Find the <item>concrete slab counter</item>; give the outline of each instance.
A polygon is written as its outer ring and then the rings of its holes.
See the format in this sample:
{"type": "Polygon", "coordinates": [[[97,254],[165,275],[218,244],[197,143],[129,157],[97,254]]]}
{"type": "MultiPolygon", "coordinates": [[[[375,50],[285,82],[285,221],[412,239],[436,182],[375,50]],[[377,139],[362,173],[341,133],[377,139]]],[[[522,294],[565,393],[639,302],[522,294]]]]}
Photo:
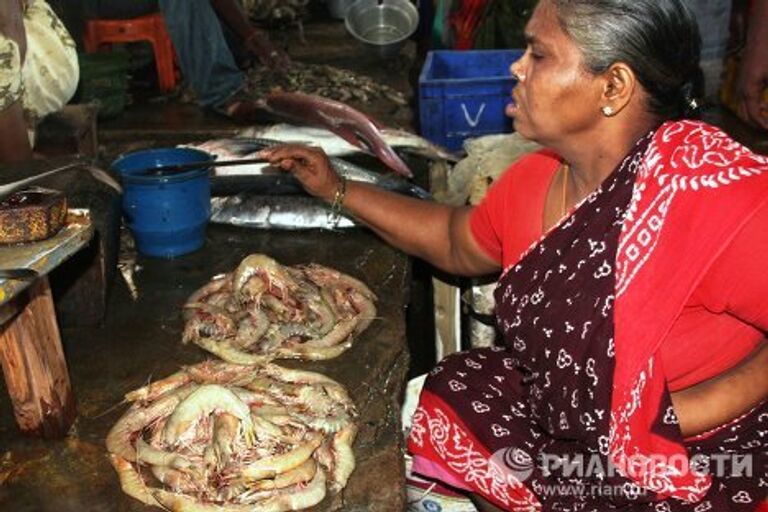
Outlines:
{"type": "Polygon", "coordinates": [[[312,510],[393,511],[405,509],[403,447],[399,421],[400,400],[408,366],[404,311],[409,292],[409,259],[365,230],[293,232],[262,231],[210,225],[203,250],[172,260],[139,258],[135,281],[138,297],[134,302],[124,282],[117,282],[102,326],[69,328],[61,330],[74,392],[78,398],[78,418],[67,439],[60,441],[31,440],[22,436],[14,422],[13,411],[6,392],[0,393],[0,509],[17,511],[134,511],[150,509],[122,493],[117,476],[106,458],[105,435],[127,406],[121,402],[124,393],[177,371],[181,365],[197,363],[213,356],[192,345],[182,345],[180,340],[183,323],[180,307],[188,295],[216,274],[231,270],[248,254],[261,251],[288,265],[312,261],[333,267],[365,281],[378,296],[378,317],[347,352],[332,360],[311,363],[282,361],[287,366],[322,372],[345,385],[358,408],[360,430],[354,446],[357,467],[343,492],[329,497],[312,510]]]}

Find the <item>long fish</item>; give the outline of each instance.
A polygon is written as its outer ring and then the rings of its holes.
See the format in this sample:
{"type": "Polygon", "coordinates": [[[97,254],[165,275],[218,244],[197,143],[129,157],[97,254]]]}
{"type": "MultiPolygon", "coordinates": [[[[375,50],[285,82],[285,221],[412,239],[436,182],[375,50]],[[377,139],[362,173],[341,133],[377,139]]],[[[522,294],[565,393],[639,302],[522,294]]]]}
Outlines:
{"type": "Polygon", "coordinates": [[[226,197],[212,197],[211,202],[211,223],[226,224],[243,227],[262,229],[302,230],[307,229],[344,229],[356,226],[355,222],[349,217],[343,215],[336,219],[330,207],[317,198],[306,196],[282,196],[254,194],[246,192],[226,197]]]}
{"type": "MultiPolygon", "coordinates": [[[[211,179],[211,192],[213,196],[224,196],[247,192],[252,194],[285,195],[304,194],[302,186],[292,175],[276,169],[266,163],[217,169],[211,179]]],[[[417,185],[396,175],[374,172],[340,158],[328,157],[336,172],[350,180],[368,183],[387,190],[422,199],[431,199],[430,193],[417,185]]],[[[247,158],[265,147],[282,144],[282,142],[269,139],[253,138],[233,138],[229,139],[217,139],[190,146],[206,151],[220,159],[230,159],[247,158]]]]}
{"type": "Polygon", "coordinates": [[[385,142],[380,132],[381,125],[365,114],[344,103],[314,95],[292,92],[275,92],[269,94],[260,101],[260,106],[272,114],[294,122],[325,128],[335,133],[351,144],[369,151],[376,156],[389,168],[405,177],[412,178],[413,173],[389,144],[385,142]]]}
{"type": "MultiPolygon", "coordinates": [[[[266,139],[290,143],[301,143],[321,147],[328,156],[344,156],[368,151],[356,145],[351,144],[333,132],[323,128],[279,123],[264,127],[249,127],[237,133],[237,137],[266,139]]],[[[457,154],[416,134],[401,129],[381,128],[380,133],[384,141],[394,149],[432,160],[445,160],[451,162],[457,162],[462,158],[457,154]]]]}

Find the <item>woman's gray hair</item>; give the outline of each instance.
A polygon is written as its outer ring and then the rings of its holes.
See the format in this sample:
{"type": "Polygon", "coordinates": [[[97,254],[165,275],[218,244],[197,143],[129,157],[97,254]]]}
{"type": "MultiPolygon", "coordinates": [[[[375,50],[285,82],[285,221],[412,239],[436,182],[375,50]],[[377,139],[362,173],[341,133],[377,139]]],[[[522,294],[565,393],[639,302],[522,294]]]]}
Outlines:
{"type": "Polygon", "coordinates": [[[649,110],[666,119],[693,117],[698,109],[703,91],[703,74],[699,65],[701,41],[697,23],[692,13],[681,0],[550,0],[556,7],[561,26],[583,53],[586,65],[591,72],[597,74],[603,72],[616,62],[622,62],[631,67],[649,96],[649,110]]]}

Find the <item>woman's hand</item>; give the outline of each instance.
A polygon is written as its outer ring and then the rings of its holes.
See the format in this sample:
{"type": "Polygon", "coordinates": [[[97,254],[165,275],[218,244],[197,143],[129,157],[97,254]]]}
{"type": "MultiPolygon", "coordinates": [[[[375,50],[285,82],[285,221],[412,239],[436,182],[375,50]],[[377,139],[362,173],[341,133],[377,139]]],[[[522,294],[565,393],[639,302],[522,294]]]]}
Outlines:
{"type": "Polygon", "coordinates": [[[301,183],[307,192],[328,202],[332,201],[341,183],[340,177],[333,169],[327,156],[322,149],[299,144],[286,144],[265,149],[259,152],[258,156],[264,158],[274,166],[292,173],[301,183]]]}
{"type": "Polygon", "coordinates": [[[290,67],[291,62],[289,57],[285,52],[274,45],[266,34],[260,30],[254,29],[252,33],[245,39],[245,46],[248,52],[257,57],[262,64],[272,69],[284,72],[290,67]]]}
{"type": "Polygon", "coordinates": [[[290,59],[287,54],[272,43],[266,33],[254,27],[251,23],[247,14],[238,0],[210,0],[211,5],[225,24],[241,38],[246,49],[249,53],[258,58],[263,65],[279,71],[286,71],[290,65],[290,59]]]}
{"type": "Polygon", "coordinates": [[[264,149],[257,154],[276,167],[291,172],[299,180],[308,193],[329,202],[342,198],[344,211],[372,230],[390,244],[449,273],[470,276],[482,276],[500,270],[499,263],[491,259],[473,238],[469,224],[470,208],[456,208],[430,201],[420,200],[382,189],[372,184],[351,180],[346,183],[345,193],[341,194],[341,179],[331,166],[329,159],[321,149],[298,144],[288,144],[264,149]]]}

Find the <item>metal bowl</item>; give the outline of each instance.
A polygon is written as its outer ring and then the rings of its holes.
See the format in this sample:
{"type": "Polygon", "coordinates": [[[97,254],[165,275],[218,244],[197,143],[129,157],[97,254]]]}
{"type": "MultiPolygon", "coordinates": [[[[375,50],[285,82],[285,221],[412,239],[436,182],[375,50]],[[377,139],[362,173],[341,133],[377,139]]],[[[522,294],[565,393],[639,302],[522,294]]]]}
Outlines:
{"type": "Polygon", "coordinates": [[[356,0],[347,10],[345,18],[345,25],[348,32],[355,38],[362,43],[365,48],[375,55],[382,58],[389,58],[397,55],[409,37],[416,31],[419,21],[418,8],[409,0],[356,0]]]}

